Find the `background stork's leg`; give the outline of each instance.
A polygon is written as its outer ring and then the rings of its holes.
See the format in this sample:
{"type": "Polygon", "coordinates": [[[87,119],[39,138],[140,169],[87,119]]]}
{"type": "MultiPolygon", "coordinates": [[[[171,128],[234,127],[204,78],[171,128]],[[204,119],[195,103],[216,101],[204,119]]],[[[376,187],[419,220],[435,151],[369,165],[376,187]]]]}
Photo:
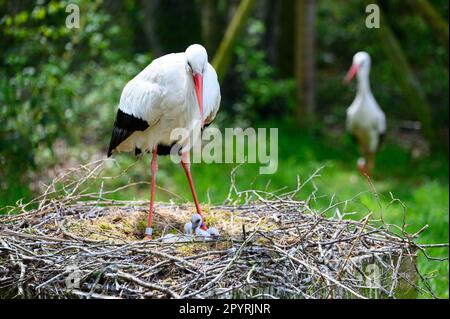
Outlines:
{"type": "Polygon", "coordinates": [[[367,158],[367,163],[366,168],[367,166],[367,173],[369,177],[371,176],[375,165],[375,153],[373,152],[369,152],[367,158]]]}
{"type": "Polygon", "coordinates": [[[153,154],[151,164],[151,191],[150,204],[148,217],[147,222],[146,235],[146,239],[152,240],[152,216],[154,204],[154,197],[155,191],[156,175],[158,170],[157,157],[157,147],[155,146],[152,153],[153,154]]]}
{"type": "Polygon", "coordinates": [[[189,154],[187,151],[186,153],[182,153],[181,162],[182,165],[185,171],[195,204],[197,212],[201,217],[202,215],[202,220],[201,229],[206,230],[207,230],[207,228],[205,224],[205,219],[201,212],[200,205],[199,205],[194,185],[191,175],[190,170],[190,163],[189,154]]]}

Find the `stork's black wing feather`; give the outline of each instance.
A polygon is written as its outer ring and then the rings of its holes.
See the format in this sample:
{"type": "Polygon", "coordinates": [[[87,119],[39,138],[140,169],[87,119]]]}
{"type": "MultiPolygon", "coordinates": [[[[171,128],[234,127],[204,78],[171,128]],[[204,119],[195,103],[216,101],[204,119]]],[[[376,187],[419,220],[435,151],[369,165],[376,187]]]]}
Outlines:
{"type": "Polygon", "coordinates": [[[126,113],[119,109],[117,113],[115,122],[109,147],[108,153],[108,157],[110,157],[114,149],[130,136],[133,132],[138,131],[143,131],[147,129],[149,125],[146,121],[132,115],[126,113]]]}

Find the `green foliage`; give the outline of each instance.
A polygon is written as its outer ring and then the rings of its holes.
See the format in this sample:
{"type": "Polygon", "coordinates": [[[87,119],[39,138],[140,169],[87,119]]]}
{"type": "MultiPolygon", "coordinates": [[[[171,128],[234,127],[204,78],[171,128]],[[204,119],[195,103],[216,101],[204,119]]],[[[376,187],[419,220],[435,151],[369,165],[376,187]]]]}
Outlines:
{"type": "Polygon", "coordinates": [[[252,123],[273,116],[284,117],[291,112],[295,105],[295,91],[296,85],[293,79],[278,79],[276,68],[268,63],[267,57],[265,51],[259,47],[262,37],[265,32],[265,26],[261,21],[254,19],[250,19],[248,26],[247,33],[244,41],[240,41],[236,48],[237,62],[236,61],[235,71],[240,83],[242,84],[242,91],[238,100],[232,106],[237,121],[244,124],[252,123]]]}
{"type": "MultiPolygon", "coordinates": [[[[149,56],[139,55],[133,56],[124,50],[116,50],[122,46],[130,46],[129,42],[121,38],[117,40],[120,29],[101,5],[101,1],[75,1],[82,8],[81,29],[70,29],[65,26],[67,1],[51,1],[44,4],[29,4],[16,14],[4,14],[0,20],[2,48],[0,52],[0,115],[2,122],[0,130],[0,190],[3,192],[18,180],[26,184],[31,174],[30,169],[47,166],[56,160],[55,155],[54,142],[58,139],[79,144],[82,141],[94,142],[100,140],[104,141],[110,132],[98,131],[111,126],[112,119],[123,83],[136,73],[151,60],[149,56]]],[[[27,191],[16,190],[17,195],[27,195],[27,191]]],[[[7,7],[8,3],[2,3],[2,7],[7,7]]]]}

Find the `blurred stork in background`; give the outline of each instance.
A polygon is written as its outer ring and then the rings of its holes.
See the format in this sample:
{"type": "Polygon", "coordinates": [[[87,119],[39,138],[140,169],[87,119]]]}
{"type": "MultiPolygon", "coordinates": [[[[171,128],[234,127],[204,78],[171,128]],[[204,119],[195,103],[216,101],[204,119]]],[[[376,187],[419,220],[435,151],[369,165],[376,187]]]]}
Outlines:
{"type": "Polygon", "coordinates": [[[375,155],[383,141],[386,130],[386,119],[384,113],[376,101],[371,91],[369,78],[371,65],[371,60],[370,55],[366,52],[357,52],[353,58],[353,63],[344,80],[345,83],[349,83],[356,75],[358,84],[356,97],[353,102],[347,110],[346,127],[358,143],[362,157],[358,160],[357,165],[360,172],[364,175],[370,177],[375,165],[375,155]]]}

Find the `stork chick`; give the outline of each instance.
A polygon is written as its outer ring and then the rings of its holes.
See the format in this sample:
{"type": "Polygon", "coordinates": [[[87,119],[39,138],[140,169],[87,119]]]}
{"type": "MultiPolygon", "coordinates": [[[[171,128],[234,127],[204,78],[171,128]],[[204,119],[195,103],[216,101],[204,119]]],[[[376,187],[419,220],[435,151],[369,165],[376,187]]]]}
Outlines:
{"type": "Polygon", "coordinates": [[[198,214],[194,214],[191,219],[191,222],[186,223],[184,227],[185,234],[188,235],[192,236],[193,235],[202,237],[206,239],[207,238],[217,239],[220,235],[218,230],[214,227],[209,227],[206,231],[202,229],[200,225],[203,223],[202,217],[198,214]]]}
{"type": "Polygon", "coordinates": [[[184,227],[185,234],[188,235],[195,235],[197,230],[198,228],[199,230],[201,223],[202,225],[202,219],[200,215],[198,214],[194,214],[191,219],[191,222],[186,223],[184,227]]]}

